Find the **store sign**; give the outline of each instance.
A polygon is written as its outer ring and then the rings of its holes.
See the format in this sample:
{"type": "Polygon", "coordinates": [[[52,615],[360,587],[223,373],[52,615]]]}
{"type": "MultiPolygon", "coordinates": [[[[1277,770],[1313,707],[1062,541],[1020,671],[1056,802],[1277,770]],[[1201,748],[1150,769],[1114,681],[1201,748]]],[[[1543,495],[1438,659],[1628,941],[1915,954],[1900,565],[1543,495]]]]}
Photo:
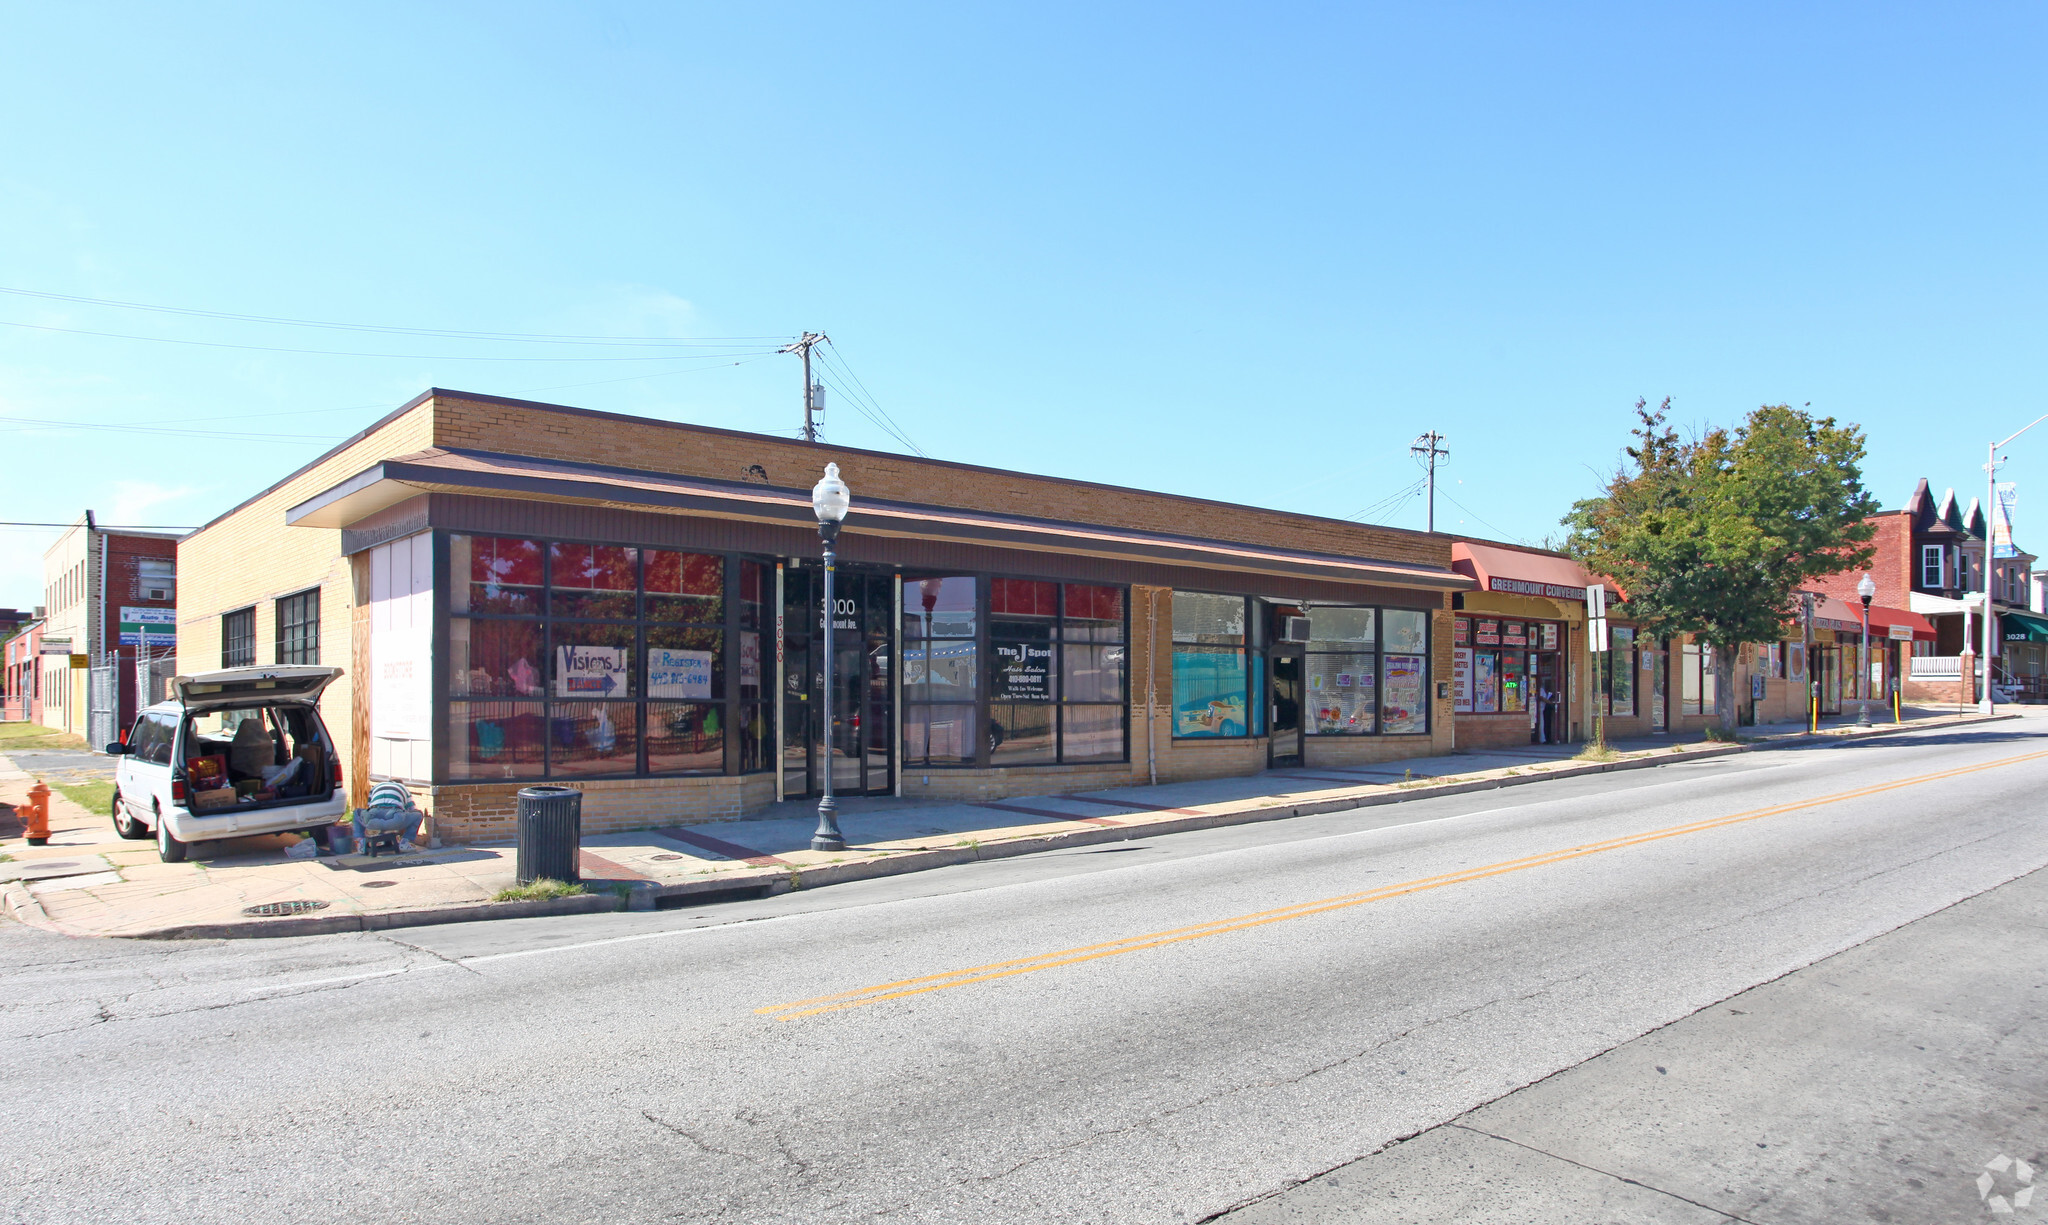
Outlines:
{"type": "Polygon", "coordinates": [[[1894,641],[1911,641],[1913,637],[1913,630],[1911,626],[1894,624],[1887,627],[1887,637],[1894,641]]]}
{"type": "Polygon", "coordinates": [[[1050,674],[1053,649],[1049,644],[1015,643],[994,645],[996,665],[991,697],[996,700],[1050,701],[1053,695],[1050,674]]]}
{"type": "MultiPolygon", "coordinates": [[[[712,654],[708,651],[688,650],[650,647],[647,652],[648,662],[647,695],[651,698],[676,699],[711,699],[712,654]]],[[[755,672],[758,680],[758,647],[756,647],[755,672]]],[[[606,675],[603,680],[611,682],[611,675],[606,675]]]]}
{"type": "Polygon", "coordinates": [[[40,641],[39,654],[46,656],[67,656],[71,654],[72,641],[68,638],[45,638],[40,641]]]}
{"type": "Polygon", "coordinates": [[[1551,651],[1557,650],[1559,646],[1559,627],[1554,623],[1546,623],[1540,626],[1541,634],[1540,649],[1551,651]]]}
{"type": "Polygon", "coordinates": [[[1587,588],[1489,576],[1489,591],[1536,596],[1578,602],[1584,602],[1587,588]]]}
{"type": "Polygon", "coordinates": [[[119,630],[119,645],[143,645],[146,636],[149,641],[159,645],[169,646],[176,638],[176,610],[163,608],[122,607],[120,611],[119,630]]]}
{"type": "Polygon", "coordinates": [[[1500,645],[1499,621],[1481,620],[1477,622],[1476,642],[1480,645],[1500,645]]]}
{"type": "Polygon", "coordinates": [[[556,648],[555,697],[608,697],[628,690],[626,648],[577,646],[564,646],[556,648]]]}

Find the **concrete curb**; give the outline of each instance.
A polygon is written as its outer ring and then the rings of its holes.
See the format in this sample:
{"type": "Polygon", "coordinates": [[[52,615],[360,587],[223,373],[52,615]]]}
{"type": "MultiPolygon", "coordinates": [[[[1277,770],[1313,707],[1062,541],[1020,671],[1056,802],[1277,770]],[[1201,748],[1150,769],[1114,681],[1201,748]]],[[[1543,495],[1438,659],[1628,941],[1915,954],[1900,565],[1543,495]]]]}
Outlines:
{"type": "Polygon", "coordinates": [[[729,875],[663,885],[636,884],[626,899],[610,892],[539,901],[470,903],[423,909],[354,914],[301,916],[183,925],[119,933],[86,932],[51,920],[29,890],[13,883],[2,886],[8,913],[25,923],[65,935],[154,940],[272,938],[383,930],[464,922],[655,909],[660,901],[702,897],[708,905],[737,894],[762,896],[1067,848],[1390,805],[1591,775],[1642,769],[1758,751],[1856,742],[1877,737],[2021,718],[2015,714],[1968,716],[1933,725],[1880,725],[1867,732],[1801,733],[1749,743],[1705,745],[1606,762],[1529,763],[1530,773],[1413,786],[1404,790],[1292,802],[1220,813],[1194,815],[1130,825],[1024,836],[812,867],[729,875]]]}
{"type": "MultiPolygon", "coordinates": [[[[612,912],[622,907],[622,898],[607,892],[541,900],[471,903],[423,909],[355,914],[255,918],[223,923],[178,925],[141,931],[111,933],[112,938],[161,940],[270,938],[317,935],[361,931],[373,931],[464,922],[612,912]]],[[[52,923],[52,930],[63,930],[52,923]]]]}

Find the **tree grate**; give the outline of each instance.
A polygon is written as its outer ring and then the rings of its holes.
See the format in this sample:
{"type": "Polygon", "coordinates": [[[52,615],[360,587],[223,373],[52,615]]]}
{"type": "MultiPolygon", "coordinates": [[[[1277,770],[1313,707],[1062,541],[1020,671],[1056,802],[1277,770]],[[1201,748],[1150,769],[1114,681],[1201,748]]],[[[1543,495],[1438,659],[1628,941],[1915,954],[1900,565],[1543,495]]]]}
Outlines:
{"type": "Polygon", "coordinates": [[[249,906],[242,909],[241,914],[251,917],[281,917],[301,914],[326,908],[330,903],[323,900],[290,900],[249,906]]]}

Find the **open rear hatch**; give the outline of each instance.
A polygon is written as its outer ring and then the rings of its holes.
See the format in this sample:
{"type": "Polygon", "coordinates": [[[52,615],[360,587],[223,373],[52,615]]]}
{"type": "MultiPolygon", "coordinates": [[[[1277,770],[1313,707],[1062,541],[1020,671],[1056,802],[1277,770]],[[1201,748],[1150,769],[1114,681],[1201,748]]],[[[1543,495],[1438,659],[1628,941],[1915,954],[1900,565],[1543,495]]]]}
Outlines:
{"type": "Polygon", "coordinates": [[[279,665],[266,667],[242,667],[174,678],[173,685],[188,713],[227,707],[271,703],[316,704],[324,689],[344,673],[340,667],[308,665],[279,665]]]}

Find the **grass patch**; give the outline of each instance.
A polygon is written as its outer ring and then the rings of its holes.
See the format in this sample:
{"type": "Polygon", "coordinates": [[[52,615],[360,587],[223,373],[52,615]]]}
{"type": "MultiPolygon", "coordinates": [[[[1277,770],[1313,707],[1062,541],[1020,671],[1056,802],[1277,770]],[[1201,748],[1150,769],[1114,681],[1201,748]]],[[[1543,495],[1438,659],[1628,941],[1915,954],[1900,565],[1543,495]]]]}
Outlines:
{"type": "Polygon", "coordinates": [[[104,815],[110,811],[115,785],[110,781],[96,781],[85,783],[62,783],[52,784],[52,789],[94,814],[104,815]]]}
{"type": "Polygon", "coordinates": [[[571,883],[544,877],[525,885],[518,885],[497,891],[492,900],[501,902],[512,901],[543,900],[584,895],[587,889],[580,883],[571,883]]]}
{"type": "Polygon", "coordinates": [[[1610,747],[1596,743],[1589,743],[1575,756],[1574,760],[1593,762],[1608,762],[1617,760],[1623,755],[1610,747]]]}
{"type": "Polygon", "coordinates": [[[1706,740],[1717,743],[1744,743],[1746,739],[1738,733],[1724,731],[1719,728],[1709,728],[1704,730],[1706,740]]]}
{"type": "Polygon", "coordinates": [[[60,730],[26,722],[0,723],[0,753],[16,750],[52,748],[82,748],[87,746],[83,738],[60,730]]]}

